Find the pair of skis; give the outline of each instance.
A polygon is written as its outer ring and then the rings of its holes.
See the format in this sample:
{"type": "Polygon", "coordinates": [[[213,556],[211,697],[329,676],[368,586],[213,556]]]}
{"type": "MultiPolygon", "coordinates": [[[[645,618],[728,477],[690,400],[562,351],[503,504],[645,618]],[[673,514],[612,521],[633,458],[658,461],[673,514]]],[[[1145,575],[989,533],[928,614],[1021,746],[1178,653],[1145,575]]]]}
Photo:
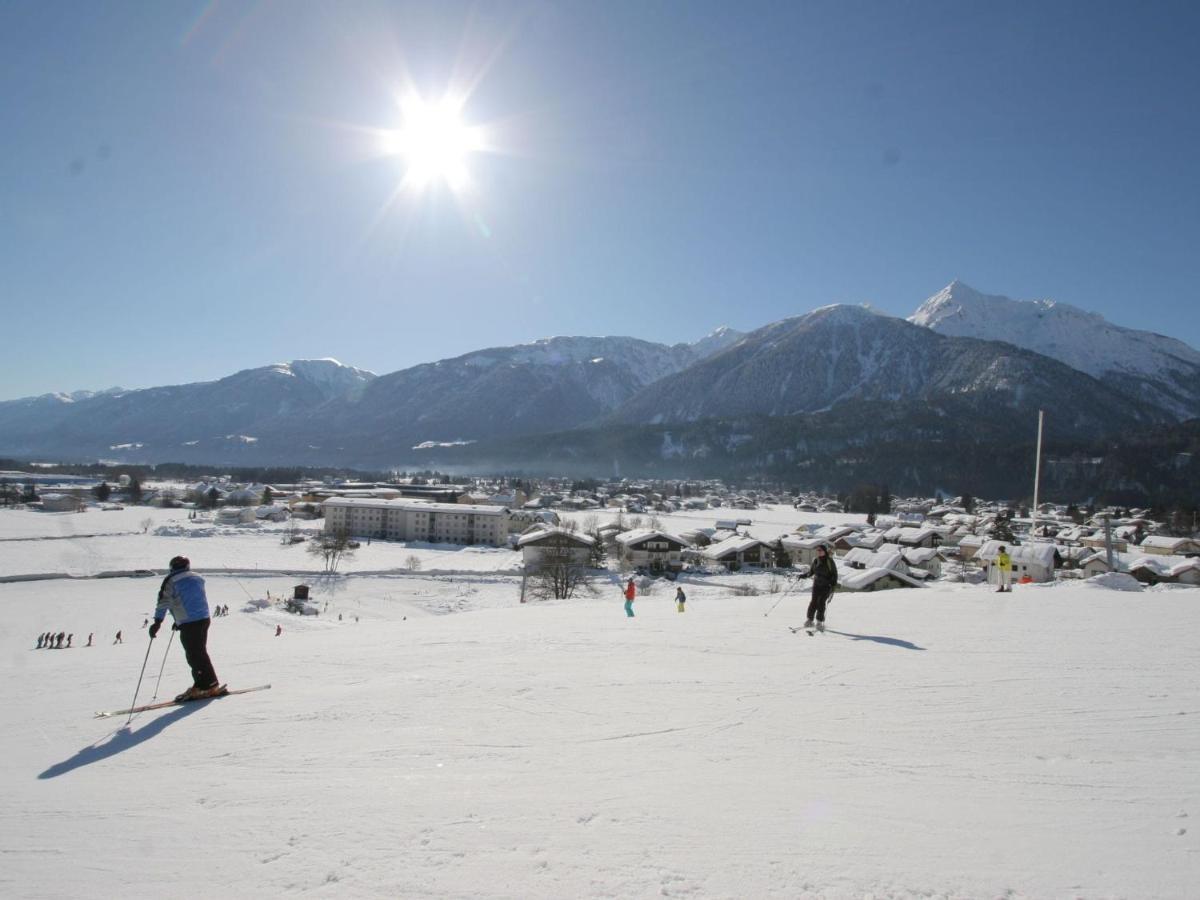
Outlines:
{"type": "Polygon", "coordinates": [[[120,710],[104,711],[99,711],[95,714],[96,718],[110,717],[124,715],[128,715],[192,703],[219,699],[234,695],[271,689],[271,684],[266,684],[249,688],[231,690],[227,690],[215,695],[186,700],[169,700],[120,710]]]}
{"type": "Polygon", "coordinates": [[[790,631],[794,634],[804,631],[810,636],[814,635],[819,631],[823,633],[825,628],[818,628],[815,626],[788,626],[790,631]]]}

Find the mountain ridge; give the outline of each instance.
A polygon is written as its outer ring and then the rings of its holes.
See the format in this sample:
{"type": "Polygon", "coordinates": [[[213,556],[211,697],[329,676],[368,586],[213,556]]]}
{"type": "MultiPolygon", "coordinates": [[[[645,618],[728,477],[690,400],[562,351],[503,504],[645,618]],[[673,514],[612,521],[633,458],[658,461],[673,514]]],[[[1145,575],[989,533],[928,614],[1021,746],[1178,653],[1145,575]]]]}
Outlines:
{"type": "Polygon", "coordinates": [[[1141,399],[1167,409],[1180,420],[1200,416],[1200,351],[1173,337],[1113,324],[1100,314],[1054,300],[1015,300],[1005,296],[984,294],[957,279],[926,300],[906,321],[942,334],[1003,341],[1052,357],[1141,399]]]}

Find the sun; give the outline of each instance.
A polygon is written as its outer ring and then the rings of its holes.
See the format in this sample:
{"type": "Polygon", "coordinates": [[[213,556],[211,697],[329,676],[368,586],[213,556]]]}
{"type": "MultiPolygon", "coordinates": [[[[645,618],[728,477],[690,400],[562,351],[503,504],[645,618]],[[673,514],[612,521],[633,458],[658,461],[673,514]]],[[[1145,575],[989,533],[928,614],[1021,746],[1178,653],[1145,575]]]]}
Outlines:
{"type": "Polygon", "coordinates": [[[384,151],[403,157],[407,166],[404,184],[419,190],[442,184],[456,192],[464,190],[470,183],[467,161],[470,154],[481,149],[480,131],[467,125],[461,119],[461,103],[447,97],[433,104],[415,96],[411,96],[401,103],[402,127],[384,135],[384,151]]]}

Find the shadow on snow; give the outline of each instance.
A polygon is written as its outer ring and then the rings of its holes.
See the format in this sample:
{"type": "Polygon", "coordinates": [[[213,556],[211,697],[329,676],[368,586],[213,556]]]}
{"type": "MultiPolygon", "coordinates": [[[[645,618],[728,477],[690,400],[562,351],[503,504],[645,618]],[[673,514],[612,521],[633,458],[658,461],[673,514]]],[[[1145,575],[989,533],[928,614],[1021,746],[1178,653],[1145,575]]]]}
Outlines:
{"type": "Polygon", "coordinates": [[[134,747],[156,736],[170,725],[206,707],[210,701],[200,701],[187,704],[157,718],[136,730],[130,730],[127,725],[112,733],[106,740],[87,746],[68,759],[51,766],[37,776],[41,780],[55,778],[82,767],[102,761],[134,747]]]}
{"type": "Polygon", "coordinates": [[[911,642],[900,639],[883,636],[860,635],[837,631],[832,629],[827,629],[827,634],[834,634],[844,636],[856,641],[864,640],[911,650],[924,651],[926,648],[916,645],[911,642]]]}

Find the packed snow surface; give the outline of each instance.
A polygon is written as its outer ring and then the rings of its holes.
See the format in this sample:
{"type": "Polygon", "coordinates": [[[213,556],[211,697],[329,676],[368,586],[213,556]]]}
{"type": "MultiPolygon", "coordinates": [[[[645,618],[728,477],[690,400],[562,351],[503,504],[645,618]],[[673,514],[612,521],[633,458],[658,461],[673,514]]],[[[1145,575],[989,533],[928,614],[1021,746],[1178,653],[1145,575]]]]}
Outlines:
{"type": "MultiPolygon", "coordinates": [[[[209,646],[219,675],[234,688],[272,683],[269,691],[116,719],[93,719],[93,711],[129,706],[148,645],[142,622],[154,604],[155,579],[100,579],[1,584],[0,660],[10,688],[0,709],[4,766],[0,895],[16,897],[672,897],[1193,897],[1200,878],[1200,677],[1200,590],[1121,592],[1095,585],[1021,586],[1002,596],[982,586],[939,584],[927,590],[835,596],[826,635],[793,634],[808,598],[771,574],[684,577],[688,611],[676,613],[672,583],[651,583],[626,619],[615,573],[589,599],[520,605],[518,577],[483,572],[460,576],[358,574],[327,579],[207,574],[210,599],[233,610],[213,622],[209,646]],[[252,602],[285,594],[301,579],[311,585],[320,616],[297,616],[252,602]],[[72,650],[35,650],[38,632],[73,632],[72,650]]],[[[180,691],[190,681],[178,645],[165,630],[151,645],[139,701],[149,700],[165,657],[160,697],[180,691]]],[[[203,569],[202,550],[236,540],[174,540],[203,569]]],[[[138,532],[122,539],[161,552],[160,538],[138,532]]]]}

